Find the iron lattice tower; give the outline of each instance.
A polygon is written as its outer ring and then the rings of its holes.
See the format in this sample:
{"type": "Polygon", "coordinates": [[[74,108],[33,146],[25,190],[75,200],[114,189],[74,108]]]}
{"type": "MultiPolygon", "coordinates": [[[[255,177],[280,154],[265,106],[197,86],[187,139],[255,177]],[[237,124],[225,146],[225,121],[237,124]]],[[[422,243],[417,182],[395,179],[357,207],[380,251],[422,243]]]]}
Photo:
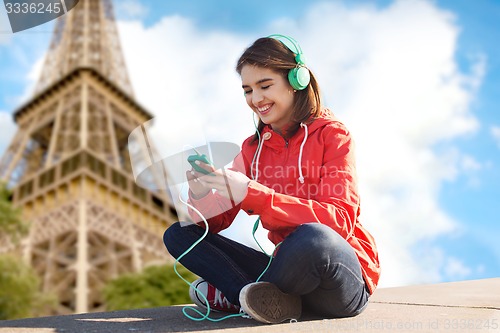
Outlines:
{"type": "MultiPolygon", "coordinates": [[[[133,129],[151,119],[152,115],[135,101],[122,54],[110,0],[81,0],[74,9],[58,19],[40,78],[33,97],[13,113],[18,129],[0,162],[0,178],[12,188],[14,206],[22,208],[24,218],[31,222],[29,236],[21,242],[22,254],[41,277],[44,289],[57,294],[59,306],[56,312],[62,314],[104,310],[100,291],[106,281],[123,273],[136,271],[153,262],[165,262],[170,259],[160,238],[166,227],[175,220],[175,213],[165,192],[148,190],[137,186],[132,175],[127,138],[133,129]]],[[[0,252],[17,251],[5,236],[0,235],[0,252]]]]}

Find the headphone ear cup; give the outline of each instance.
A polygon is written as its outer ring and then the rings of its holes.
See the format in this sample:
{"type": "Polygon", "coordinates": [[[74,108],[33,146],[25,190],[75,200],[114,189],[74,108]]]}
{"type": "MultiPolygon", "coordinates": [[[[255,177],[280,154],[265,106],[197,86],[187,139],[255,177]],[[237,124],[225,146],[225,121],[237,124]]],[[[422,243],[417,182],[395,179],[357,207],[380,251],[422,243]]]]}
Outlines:
{"type": "Polygon", "coordinates": [[[302,90],[306,88],[310,81],[310,75],[309,71],[306,67],[302,66],[297,66],[289,71],[288,76],[288,78],[289,82],[293,89],[298,90],[302,90]]]}

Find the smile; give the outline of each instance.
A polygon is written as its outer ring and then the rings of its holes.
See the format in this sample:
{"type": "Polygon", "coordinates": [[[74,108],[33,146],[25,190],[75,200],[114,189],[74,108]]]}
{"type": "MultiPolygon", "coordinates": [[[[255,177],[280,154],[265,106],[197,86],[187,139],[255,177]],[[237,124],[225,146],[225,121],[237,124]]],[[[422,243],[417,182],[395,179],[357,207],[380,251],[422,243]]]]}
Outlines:
{"type": "Polygon", "coordinates": [[[272,104],[267,104],[267,105],[260,107],[258,107],[256,108],[258,112],[262,115],[263,115],[267,114],[270,110],[272,106],[272,104]]]}

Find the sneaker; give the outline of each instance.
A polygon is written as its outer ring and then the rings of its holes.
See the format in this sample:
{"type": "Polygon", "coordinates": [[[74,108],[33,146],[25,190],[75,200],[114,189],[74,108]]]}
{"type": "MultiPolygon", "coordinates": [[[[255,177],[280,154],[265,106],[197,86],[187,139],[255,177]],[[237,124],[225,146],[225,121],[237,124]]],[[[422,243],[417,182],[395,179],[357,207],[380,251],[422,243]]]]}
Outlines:
{"type": "Polygon", "coordinates": [[[189,295],[192,301],[197,305],[202,308],[207,309],[206,301],[200,293],[204,295],[208,301],[211,310],[219,312],[240,313],[240,307],[229,302],[222,292],[209,283],[205,279],[200,278],[193,282],[189,290],[189,295]]]}
{"type": "Polygon", "coordinates": [[[239,298],[242,310],[252,318],[263,323],[279,323],[293,319],[297,320],[300,318],[302,307],[300,296],[286,294],[273,284],[268,282],[257,282],[246,285],[241,291],[239,298]]]}

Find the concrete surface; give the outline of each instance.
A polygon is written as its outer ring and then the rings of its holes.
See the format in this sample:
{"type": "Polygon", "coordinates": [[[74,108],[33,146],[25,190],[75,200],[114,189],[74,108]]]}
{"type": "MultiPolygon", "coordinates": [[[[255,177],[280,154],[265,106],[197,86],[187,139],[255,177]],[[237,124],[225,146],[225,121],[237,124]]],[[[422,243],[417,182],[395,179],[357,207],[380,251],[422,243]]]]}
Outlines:
{"type": "Polygon", "coordinates": [[[181,306],[61,316],[4,321],[0,321],[0,333],[14,333],[105,332],[114,333],[129,332],[152,333],[175,332],[262,332],[398,332],[500,332],[500,278],[438,284],[378,289],[372,297],[366,310],[357,317],[351,318],[323,320],[305,317],[298,322],[275,325],[263,325],[251,319],[234,318],[218,322],[195,322],[183,316],[181,306]]]}

